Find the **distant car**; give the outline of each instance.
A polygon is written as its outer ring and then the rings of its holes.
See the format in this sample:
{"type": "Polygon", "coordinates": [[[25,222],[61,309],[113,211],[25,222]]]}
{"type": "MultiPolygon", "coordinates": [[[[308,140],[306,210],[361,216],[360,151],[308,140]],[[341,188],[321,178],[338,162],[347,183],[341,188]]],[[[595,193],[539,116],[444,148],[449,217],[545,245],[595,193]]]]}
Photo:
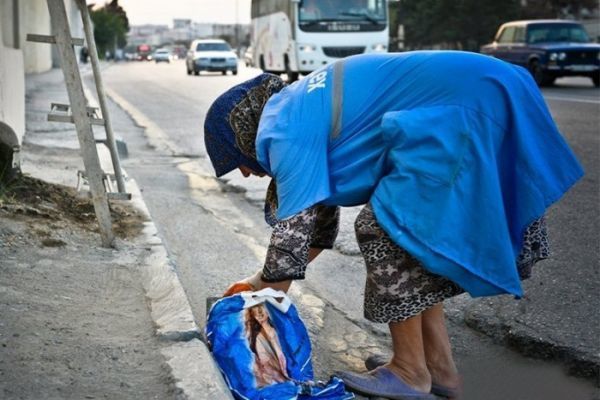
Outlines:
{"type": "Polygon", "coordinates": [[[253,65],[253,51],[251,46],[249,46],[244,53],[244,62],[247,68],[248,67],[252,67],[253,65]]]}
{"type": "Polygon", "coordinates": [[[190,48],[186,56],[186,66],[188,75],[194,74],[197,75],[202,71],[220,71],[224,76],[229,70],[235,76],[238,71],[238,57],[232,50],[230,46],[226,41],[218,39],[206,39],[202,40],[196,40],[192,41],[190,48]]]}
{"type": "Polygon", "coordinates": [[[147,44],[142,44],[137,46],[136,51],[136,60],[141,61],[151,61],[152,59],[152,55],[151,46],[147,44]]]}
{"type": "Polygon", "coordinates": [[[156,63],[163,62],[165,62],[170,63],[170,62],[173,58],[173,56],[171,52],[167,49],[159,49],[154,52],[153,57],[156,63]]]}
{"type": "Polygon", "coordinates": [[[600,86],[600,45],[591,41],[583,26],[579,22],[564,20],[527,20],[504,23],[499,29],[493,42],[482,47],[480,52],[527,68],[539,86],[552,85],[556,78],[567,76],[583,76],[591,78],[596,87],[600,86]]]}

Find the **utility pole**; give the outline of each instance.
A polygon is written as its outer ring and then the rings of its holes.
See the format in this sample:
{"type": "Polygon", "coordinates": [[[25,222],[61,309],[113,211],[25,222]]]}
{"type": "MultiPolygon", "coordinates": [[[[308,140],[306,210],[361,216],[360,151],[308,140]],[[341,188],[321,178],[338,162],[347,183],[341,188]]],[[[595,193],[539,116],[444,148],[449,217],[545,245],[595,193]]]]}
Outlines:
{"type": "Polygon", "coordinates": [[[239,0],[235,0],[235,37],[236,47],[238,56],[241,56],[240,51],[239,29],[239,17],[238,13],[239,9],[239,0]]]}

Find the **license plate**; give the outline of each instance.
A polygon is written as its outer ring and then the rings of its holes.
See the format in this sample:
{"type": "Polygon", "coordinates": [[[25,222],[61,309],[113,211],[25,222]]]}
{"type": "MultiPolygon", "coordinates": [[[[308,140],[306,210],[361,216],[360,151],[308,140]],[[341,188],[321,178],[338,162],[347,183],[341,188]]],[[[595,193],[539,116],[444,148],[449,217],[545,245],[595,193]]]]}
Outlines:
{"type": "Polygon", "coordinates": [[[569,70],[581,72],[592,71],[596,70],[600,67],[592,65],[591,65],[573,65],[569,67],[568,68],[569,70]]]}

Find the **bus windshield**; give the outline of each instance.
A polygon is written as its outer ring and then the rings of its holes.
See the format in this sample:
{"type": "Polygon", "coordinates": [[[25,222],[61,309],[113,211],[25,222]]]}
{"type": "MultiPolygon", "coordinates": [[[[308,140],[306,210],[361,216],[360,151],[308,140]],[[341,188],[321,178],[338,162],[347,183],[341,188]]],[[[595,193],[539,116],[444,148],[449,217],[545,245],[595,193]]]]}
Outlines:
{"type": "Polygon", "coordinates": [[[360,23],[364,22],[369,23],[386,23],[386,4],[385,0],[302,0],[299,5],[299,24],[313,24],[321,21],[326,22],[338,21],[360,23]]]}

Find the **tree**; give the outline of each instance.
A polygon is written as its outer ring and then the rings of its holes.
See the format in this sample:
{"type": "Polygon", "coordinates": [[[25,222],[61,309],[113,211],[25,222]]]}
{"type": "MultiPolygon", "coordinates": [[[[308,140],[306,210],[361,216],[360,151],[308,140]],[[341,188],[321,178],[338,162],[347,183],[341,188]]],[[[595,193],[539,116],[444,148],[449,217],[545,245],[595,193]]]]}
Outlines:
{"type": "Polygon", "coordinates": [[[107,51],[114,51],[115,48],[121,48],[125,47],[127,43],[126,38],[126,34],[129,30],[129,22],[125,11],[119,5],[117,0],[113,0],[99,8],[94,9],[94,5],[89,5],[90,11],[90,15],[94,25],[94,36],[99,55],[102,59],[107,51]]]}
{"type": "Polygon", "coordinates": [[[578,19],[581,17],[581,10],[586,9],[591,10],[599,6],[597,0],[525,0],[522,10],[522,17],[527,19],[542,18],[560,18],[570,15],[578,19]]]}
{"type": "Polygon", "coordinates": [[[568,16],[580,19],[583,8],[590,10],[597,7],[597,0],[507,0],[503,1],[493,0],[401,0],[396,8],[397,16],[404,26],[406,47],[414,49],[430,48],[457,49],[477,51],[481,45],[492,40],[493,36],[500,24],[517,19],[542,18],[556,18],[568,16]]]}
{"type": "Polygon", "coordinates": [[[501,23],[518,17],[520,9],[520,0],[508,0],[501,2],[494,0],[401,0],[401,6],[405,29],[405,40],[407,47],[415,49],[435,47],[449,49],[478,50],[481,45],[489,41],[501,23]]]}

